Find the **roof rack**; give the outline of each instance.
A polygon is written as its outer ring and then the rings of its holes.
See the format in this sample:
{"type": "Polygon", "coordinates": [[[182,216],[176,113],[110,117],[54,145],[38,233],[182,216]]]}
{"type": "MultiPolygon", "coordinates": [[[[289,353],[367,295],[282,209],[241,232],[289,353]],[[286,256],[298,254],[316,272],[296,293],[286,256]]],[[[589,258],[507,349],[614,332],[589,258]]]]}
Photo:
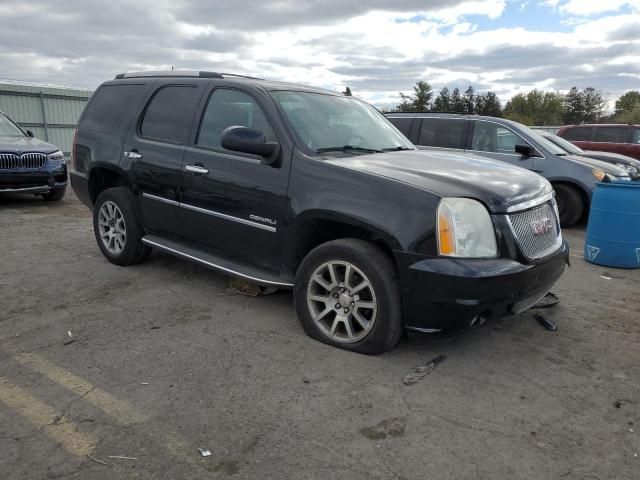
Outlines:
{"type": "Polygon", "coordinates": [[[169,71],[152,71],[134,72],[122,73],[115,76],[115,79],[134,78],[161,77],[180,77],[203,78],[217,78],[221,79],[227,77],[234,77],[258,80],[263,80],[256,77],[230,73],[222,73],[206,71],[180,70],[171,70],[169,71]]]}

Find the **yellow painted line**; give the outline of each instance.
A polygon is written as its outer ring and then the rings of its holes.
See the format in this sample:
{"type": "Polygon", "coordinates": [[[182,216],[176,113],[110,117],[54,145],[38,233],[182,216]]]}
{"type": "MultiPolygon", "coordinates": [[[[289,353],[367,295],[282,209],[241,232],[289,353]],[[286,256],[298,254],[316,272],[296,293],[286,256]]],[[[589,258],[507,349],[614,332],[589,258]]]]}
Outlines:
{"type": "MultiPolygon", "coordinates": [[[[141,423],[148,420],[148,417],[138,411],[135,407],[125,400],[118,399],[87,381],[56,365],[38,354],[32,353],[19,353],[12,357],[15,361],[36,371],[52,381],[78,395],[83,399],[100,409],[110,416],[117,422],[123,425],[141,423]]],[[[198,454],[194,446],[188,443],[175,433],[164,430],[155,437],[162,443],[165,450],[175,457],[184,461],[198,468],[202,468],[202,464],[196,459],[198,454]]]]}
{"type": "Polygon", "coordinates": [[[44,358],[34,353],[22,353],[14,356],[14,360],[40,373],[54,382],[71,391],[90,403],[102,410],[123,425],[127,425],[139,423],[146,421],[147,417],[135,409],[129,402],[116,398],[87,381],[56,365],[44,358]]]}
{"type": "Polygon", "coordinates": [[[53,423],[59,415],[53,408],[45,404],[23,389],[13,384],[4,378],[0,376],[0,401],[26,419],[36,427],[43,430],[46,434],[72,454],[78,456],[83,456],[92,452],[96,442],[91,435],[77,431],[74,424],[64,417],[59,418],[57,422],[53,423]]]}

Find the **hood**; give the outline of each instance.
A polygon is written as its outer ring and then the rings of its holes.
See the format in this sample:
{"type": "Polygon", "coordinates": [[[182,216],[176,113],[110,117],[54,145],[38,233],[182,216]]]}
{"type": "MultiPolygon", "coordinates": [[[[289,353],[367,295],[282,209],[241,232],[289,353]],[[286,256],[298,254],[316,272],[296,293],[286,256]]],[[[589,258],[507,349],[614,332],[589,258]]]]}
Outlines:
{"type": "Polygon", "coordinates": [[[631,165],[636,167],[640,169],[640,160],[635,159],[631,157],[617,153],[600,151],[593,151],[589,150],[584,152],[581,156],[588,156],[589,158],[598,159],[608,162],[622,163],[627,165],[631,165]]]}
{"type": "Polygon", "coordinates": [[[18,137],[14,136],[0,136],[0,152],[8,152],[15,153],[32,152],[51,153],[59,149],[59,148],[47,142],[32,137],[22,136],[18,137]]]}
{"type": "Polygon", "coordinates": [[[586,165],[592,168],[601,170],[608,174],[619,177],[624,177],[629,175],[625,170],[610,163],[600,160],[579,155],[568,154],[570,155],[563,156],[562,158],[581,164],[586,165]]]}
{"type": "Polygon", "coordinates": [[[426,150],[390,152],[336,158],[326,156],[325,161],[342,167],[383,176],[433,193],[443,197],[464,197],[477,199],[482,202],[494,213],[505,213],[508,207],[535,199],[552,191],[550,183],[539,175],[519,167],[467,153],[426,150]]]}

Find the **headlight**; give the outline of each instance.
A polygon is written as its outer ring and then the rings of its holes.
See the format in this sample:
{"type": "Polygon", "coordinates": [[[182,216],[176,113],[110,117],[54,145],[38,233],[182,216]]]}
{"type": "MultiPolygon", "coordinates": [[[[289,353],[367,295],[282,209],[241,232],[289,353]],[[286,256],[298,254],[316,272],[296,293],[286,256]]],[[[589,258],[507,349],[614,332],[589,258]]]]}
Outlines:
{"type": "Polygon", "coordinates": [[[638,174],[638,169],[634,166],[626,164],[621,163],[617,163],[616,165],[624,170],[631,175],[635,175],[634,176],[638,174]]]}
{"type": "Polygon", "coordinates": [[[53,163],[57,163],[64,164],[65,162],[64,154],[59,150],[47,155],[47,159],[53,163]]]}
{"type": "Polygon", "coordinates": [[[437,214],[438,218],[438,249],[440,255],[452,257],[483,258],[490,257],[494,259],[497,255],[497,247],[494,227],[488,211],[481,203],[475,200],[464,198],[445,198],[440,201],[437,214]]]}

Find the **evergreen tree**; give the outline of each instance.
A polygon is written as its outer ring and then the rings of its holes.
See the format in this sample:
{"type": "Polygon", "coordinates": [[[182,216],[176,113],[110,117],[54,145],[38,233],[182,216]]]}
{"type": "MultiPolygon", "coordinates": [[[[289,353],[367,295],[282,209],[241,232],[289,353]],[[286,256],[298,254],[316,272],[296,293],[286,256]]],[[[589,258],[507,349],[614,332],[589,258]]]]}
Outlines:
{"type": "Polygon", "coordinates": [[[476,95],[475,100],[475,113],[482,115],[497,117],[502,117],[502,108],[501,103],[495,92],[490,91],[480,94],[476,95]]]}
{"type": "Polygon", "coordinates": [[[451,94],[448,88],[444,86],[440,91],[438,95],[434,101],[432,109],[435,111],[444,112],[450,112],[452,109],[451,98],[451,94]]]}
{"type": "Polygon", "coordinates": [[[462,98],[460,90],[456,87],[453,91],[451,95],[451,111],[458,113],[465,113],[465,106],[463,98],[462,98]]]}
{"type": "Polygon", "coordinates": [[[433,91],[431,86],[428,82],[424,81],[418,81],[414,87],[413,105],[414,105],[416,111],[421,112],[425,112],[429,109],[433,95],[433,91]]]}
{"type": "Polygon", "coordinates": [[[606,106],[606,102],[601,92],[591,87],[587,87],[582,93],[583,94],[584,116],[584,122],[597,122],[603,114],[606,106]]]}
{"type": "Polygon", "coordinates": [[[565,97],[564,103],[565,111],[563,118],[565,124],[580,124],[584,119],[584,97],[581,91],[576,87],[572,87],[565,97]]]}

